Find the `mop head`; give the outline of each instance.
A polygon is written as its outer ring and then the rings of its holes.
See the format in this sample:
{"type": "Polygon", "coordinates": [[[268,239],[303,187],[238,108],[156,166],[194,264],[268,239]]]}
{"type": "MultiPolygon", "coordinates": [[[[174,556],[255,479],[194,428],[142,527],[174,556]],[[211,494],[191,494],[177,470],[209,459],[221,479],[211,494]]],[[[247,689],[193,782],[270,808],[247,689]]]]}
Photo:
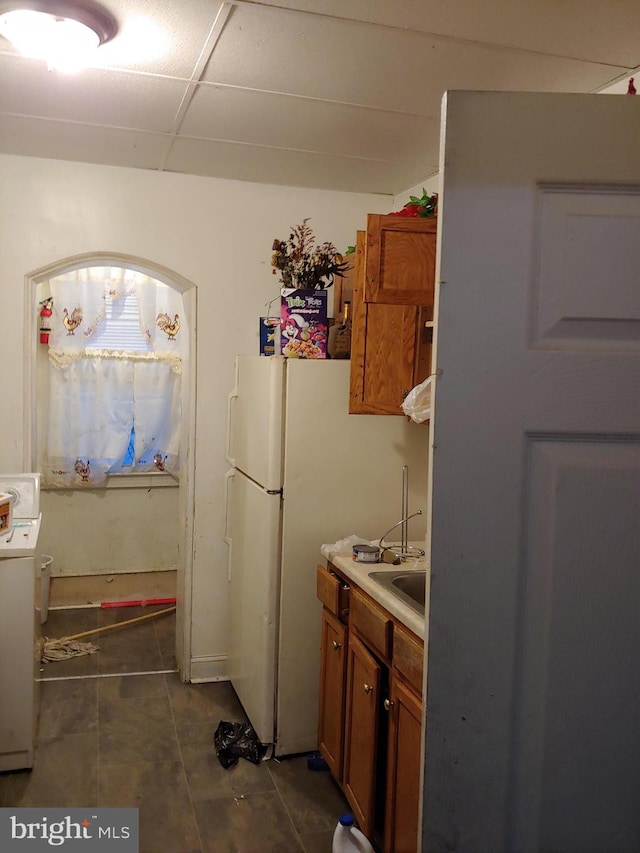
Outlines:
{"type": "Polygon", "coordinates": [[[53,661],[65,660],[74,657],[95,653],[100,649],[90,642],[79,642],[80,638],[124,627],[164,615],[176,611],[176,606],[174,605],[168,608],[121,622],[115,623],[90,630],[58,640],[43,639],[41,662],[45,663],[53,661]]]}
{"type": "Polygon", "coordinates": [[[64,660],[84,655],[93,654],[99,650],[97,646],[90,642],[82,642],[71,638],[67,639],[51,640],[45,637],[42,651],[41,662],[45,663],[64,660]]]}

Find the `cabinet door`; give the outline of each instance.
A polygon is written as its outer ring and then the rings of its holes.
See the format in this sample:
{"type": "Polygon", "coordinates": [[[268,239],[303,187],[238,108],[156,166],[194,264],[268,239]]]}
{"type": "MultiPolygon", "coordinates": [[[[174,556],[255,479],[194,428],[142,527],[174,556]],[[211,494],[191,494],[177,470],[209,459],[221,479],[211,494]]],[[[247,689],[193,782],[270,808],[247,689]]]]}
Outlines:
{"type": "Polygon", "coordinates": [[[417,384],[415,377],[418,364],[427,376],[430,362],[428,357],[424,360],[419,356],[420,330],[419,325],[420,309],[414,306],[367,303],[360,301],[357,289],[354,298],[354,322],[352,334],[350,412],[357,414],[390,414],[403,415],[401,405],[408,392],[417,384]]]}
{"type": "Polygon", "coordinates": [[[367,837],[372,837],[374,830],[374,811],[377,774],[378,715],[380,696],[380,667],[374,658],[357,638],[350,633],[349,637],[346,712],[345,751],[343,781],[345,793],[360,827],[367,837]]]}
{"type": "Polygon", "coordinates": [[[327,763],[332,774],[337,781],[342,781],[342,767],[344,724],[344,697],[345,691],[347,631],[345,626],[326,608],[323,608],[319,713],[318,743],[320,752],[327,763]]]}
{"type": "Polygon", "coordinates": [[[389,739],[387,773],[387,796],[385,818],[385,853],[415,853],[418,847],[419,800],[420,792],[422,703],[404,684],[394,672],[391,678],[389,704],[389,739]]]}
{"type": "Polygon", "coordinates": [[[409,219],[390,215],[369,214],[367,221],[367,232],[366,255],[363,298],[365,302],[375,302],[387,304],[408,304],[427,307],[434,306],[434,294],[437,220],[422,218],[409,219]]]}
{"type": "Polygon", "coordinates": [[[356,278],[353,296],[350,400],[349,411],[353,414],[403,414],[401,406],[407,393],[431,374],[436,237],[436,220],[408,220],[396,217],[369,215],[367,232],[357,232],[355,271],[356,278]]]}

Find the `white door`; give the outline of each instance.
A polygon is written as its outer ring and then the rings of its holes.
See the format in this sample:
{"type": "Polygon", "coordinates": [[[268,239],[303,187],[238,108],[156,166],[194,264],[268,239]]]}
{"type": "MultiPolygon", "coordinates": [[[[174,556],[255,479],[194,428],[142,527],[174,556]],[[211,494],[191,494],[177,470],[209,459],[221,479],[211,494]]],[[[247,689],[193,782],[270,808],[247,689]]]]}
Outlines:
{"type": "Polygon", "coordinates": [[[638,853],[640,838],[640,97],[495,93],[449,93],[444,106],[443,178],[440,223],[437,365],[432,466],[432,558],[423,829],[423,850],[465,853],[638,853]]]}
{"type": "Polygon", "coordinates": [[[226,540],[229,547],[229,612],[228,616],[229,638],[227,667],[230,680],[261,742],[272,743],[274,736],[274,709],[276,682],[276,651],[278,620],[281,496],[270,494],[237,470],[227,474],[227,507],[226,540]]]}

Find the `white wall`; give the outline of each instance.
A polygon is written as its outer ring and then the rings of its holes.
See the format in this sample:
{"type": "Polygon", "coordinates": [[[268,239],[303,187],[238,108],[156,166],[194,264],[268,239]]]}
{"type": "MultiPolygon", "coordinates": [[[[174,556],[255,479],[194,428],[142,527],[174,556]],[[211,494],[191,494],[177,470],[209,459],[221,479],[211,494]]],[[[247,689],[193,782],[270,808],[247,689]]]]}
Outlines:
{"type": "Polygon", "coordinates": [[[421,197],[423,188],[430,194],[440,193],[441,182],[440,177],[440,172],[436,174],[424,179],[423,181],[408,189],[396,195],[393,200],[393,210],[398,211],[410,200],[410,196],[414,196],[421,197]]]}
{"type": "Polygon", "coordinates": [[[42,524],[38,543],[41,552],[54,556],[51,574],[55,577],[105,575],[175,570],[178,562],[178,489],[174,487],[149,488],[153,477],[141,477],[137,488],[125,487],[121,488],[41,491],[42,524]]]}
{"type": "Polygon", "coordinates": [[[287,238],[290,228],[308,217],[319,241],[330,240],[340,249],[355,242],[355,230],[365,228],[367,212],[385,213],[396,208],[388,197],[261,185],[138,170],[0,155],[0,274],[2,394],[0,409],[0,471],[20,471],[24,465],[25,406],[28,400],[23,381],[25,275],[58,260],[88,252],[105,251],[132,255],[164,266],[195,283],[198,292],[197,399],[195,545],[192,657],[203,659],[226,653],[226,547],[223,541],[223,477],[227,466],[224,456],[226,398],[232,387],[235,353],[258,353],[258,317],[265,312],[265,303],[277,294],[277,278],[271,275],[270,260],[273,238],[287,238]]]}

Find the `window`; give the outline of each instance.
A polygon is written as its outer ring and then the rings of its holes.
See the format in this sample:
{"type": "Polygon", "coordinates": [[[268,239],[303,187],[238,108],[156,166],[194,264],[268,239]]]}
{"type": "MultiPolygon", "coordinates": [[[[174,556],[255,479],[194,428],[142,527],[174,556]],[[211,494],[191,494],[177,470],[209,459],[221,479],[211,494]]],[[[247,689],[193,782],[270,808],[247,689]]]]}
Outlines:
{"type": "Polygon", "coordinates": [[[51,486],[75,487],[103,485],[110,475],[137,472],[178,472],[180,451],[181,372],[187,334],[181,295],[169,286],[139,272],[117,267],[90,267],[52,278],[48,283],[53,301],[48,356],[49,400],[42,463],[43,484],[51,486]]]}
{"type": "Polygon", "coordinates": [[[106,286],[104,295],[105,303],[105,312],[94,332],[86,343],[87,350],[106,350],[136,352],[154,352],[151,343],[143,334],[140,327],[140,319],[138,302],[135,292],[128,293],[118,299],[113,298],[106,286]]]}

